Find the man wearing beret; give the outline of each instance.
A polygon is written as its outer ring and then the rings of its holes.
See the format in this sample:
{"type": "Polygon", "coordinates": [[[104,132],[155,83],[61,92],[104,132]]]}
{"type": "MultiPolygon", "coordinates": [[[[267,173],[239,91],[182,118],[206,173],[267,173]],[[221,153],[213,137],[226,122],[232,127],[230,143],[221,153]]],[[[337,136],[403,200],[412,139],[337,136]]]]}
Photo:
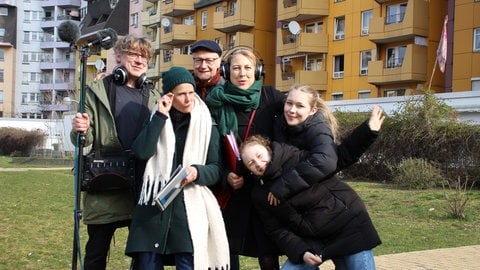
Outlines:
{"type": "Polygon", "coordinates": [[[224,84],[224,80],[220,74],[220,68],[222,51],[219,44],[211,40],[200,40],[191,45],[191,51],[193,59],[193,72],[197,89],[196,90],[203,100],[212,87],[218,84],[224,84]]]}

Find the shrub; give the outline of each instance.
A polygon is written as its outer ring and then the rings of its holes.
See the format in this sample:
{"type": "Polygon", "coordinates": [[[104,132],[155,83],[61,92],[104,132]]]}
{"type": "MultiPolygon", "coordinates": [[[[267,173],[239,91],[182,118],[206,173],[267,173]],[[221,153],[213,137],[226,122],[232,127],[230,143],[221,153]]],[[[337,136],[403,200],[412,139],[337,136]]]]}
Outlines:
{"type": "Polygon", "coordinates": [[[398,165],[387,165],[392,175],[394,183],[398,184],[399,186],[408,188],[409,189],[425,189],[434,187],[439,186],[443,184],[445,180],[440,169],[436,167],[428,161],[423,159],[411,158],[407,158],[399,163],[398,165]]]}
{"type": "Polygon", "coordinates": [[[45,136],[42,130],[38,130],[28,131],[24,129],[5,127],[7,128],[0,128],[0,152],[5,155],[28,156],[35,146],[41,144],[45,136]]]}
{"type": "Polygon", "coordinates": [[[459,176],[454,184],[447,182],[448,190],[443,186],[445,197],[447,201],[448,209],[450,215],[455,218],[461,219],[465,219],[465,212],[469,202],[470,198],[468,193],[473,187],[473,181],[469,188],[468,179],[463,182],[463,184],[459,176]]]}
{"type": "MultiPolygon", "coordinates": [[[[437,98],[429,91],[425,91],[423,96],[409,97],[394,111],[384,121],[380,134],[376,141],[364,154],[359,162],[343,171],[346,176],[368,178],[374,181],[381,181],[386,182],[393,181],[390,171],[385,164],[389,164],[395,166],[404,160],[410,158],[427,160],[433,163],[442,170],[444,177],[453,181],[459,176],[470,179],[480,179],[480,131],[480,126],[465,122],[458,122],[455,111],[441,100],[437,98]]],[[[346,136],[349,132],[363,121],[369,117],[369,113],[356,113],[334,112],[342,128],[342,137],[346,136]]]]}

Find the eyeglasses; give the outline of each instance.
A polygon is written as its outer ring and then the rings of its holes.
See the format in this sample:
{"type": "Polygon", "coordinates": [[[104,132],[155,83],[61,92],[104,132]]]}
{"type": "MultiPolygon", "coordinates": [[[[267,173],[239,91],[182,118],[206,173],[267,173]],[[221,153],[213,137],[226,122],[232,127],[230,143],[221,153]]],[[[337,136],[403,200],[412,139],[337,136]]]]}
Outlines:
{"type": "Polygon", "coordinates": [[[204,61],[206,64],[206,65],[210,66],[214,65],[216,60],[220,58],[193,58],[194,65],[196,66],[200,66],[204,61]]]}
{"type": "Polygon", "coordinates": [[[129,60],[133,60],[137,58],[137,57],[142,58],[145,60],[146,60],[150,59],[146,56],[140,53],[131,51],[124,51],[122,52],[126,55],[129,60]]]}

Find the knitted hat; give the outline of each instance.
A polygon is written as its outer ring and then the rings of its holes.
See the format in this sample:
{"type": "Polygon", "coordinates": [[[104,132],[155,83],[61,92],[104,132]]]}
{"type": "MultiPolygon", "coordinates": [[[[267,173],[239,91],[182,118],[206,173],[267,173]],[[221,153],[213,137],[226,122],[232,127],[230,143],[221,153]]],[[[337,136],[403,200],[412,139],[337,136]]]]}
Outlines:
{"type": "Polygon", "coordinates": [[[184,83],[188,83],[192,84],[195,89],[195,81],[192,74],[186,69],[183,67],[177,66],[173,66],[167,71],[162,73],[162,88],[163,94],[166,94],[170,92],[178,85],[184,83]]]}

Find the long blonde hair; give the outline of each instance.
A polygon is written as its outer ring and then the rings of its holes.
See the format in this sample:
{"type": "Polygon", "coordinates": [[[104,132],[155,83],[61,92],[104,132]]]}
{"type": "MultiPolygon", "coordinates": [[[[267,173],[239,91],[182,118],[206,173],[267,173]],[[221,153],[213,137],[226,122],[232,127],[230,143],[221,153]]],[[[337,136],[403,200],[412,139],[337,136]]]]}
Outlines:
{"type": "Polygon", "coordinates": [[[339,137],[339,126],[338,122],[336,118],[330,110],[324,100],[321,98],[320,93],[311,86],[306,84],[293,84],[289,90],[289,92],[294,90],[298,90],[311,96],[309,103],[312,108],[318,108],[318,110],[321,114],[327,121],[329,125],[335,140],[339,137]]]}

